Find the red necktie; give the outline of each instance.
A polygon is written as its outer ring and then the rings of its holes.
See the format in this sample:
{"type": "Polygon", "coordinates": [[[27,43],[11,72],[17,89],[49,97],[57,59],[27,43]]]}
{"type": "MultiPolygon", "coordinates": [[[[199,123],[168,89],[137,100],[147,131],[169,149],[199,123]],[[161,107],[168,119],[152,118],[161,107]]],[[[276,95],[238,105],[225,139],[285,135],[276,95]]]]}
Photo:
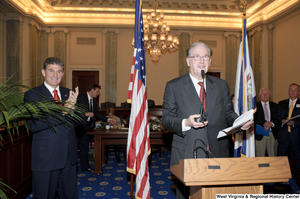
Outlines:
{"type": "Polygon", "coordinates": [[[54,98],[56,102],[60,102],[60,98],[59,97],[58,92],[55,88],[55,90],[53,90],[54,96],[54,98]]]}
{"type": "Polygon", "coordinates": [[[200,86],[201,87],[200,92],[200,100],[203,105],[204,110],[206,113],[206,94],[203,84],[203,82],[198,82],[198,83],[200,86]],[[204,96],[202,96],[203,93],[204,96]],[[203,103],[202,101],[203,98],[203,103]]]}

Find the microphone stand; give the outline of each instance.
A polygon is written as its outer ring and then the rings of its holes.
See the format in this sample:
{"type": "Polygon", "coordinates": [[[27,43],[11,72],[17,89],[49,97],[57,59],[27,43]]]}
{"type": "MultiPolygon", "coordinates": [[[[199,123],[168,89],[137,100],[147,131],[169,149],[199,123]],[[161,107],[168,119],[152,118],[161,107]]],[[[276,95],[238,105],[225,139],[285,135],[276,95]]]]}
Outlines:
{"type": "Polygon", "coordinates": [[[193,158],[196,159],[197,159],[197,151],[199,148],[203,150],[205,153],[205,158],[208,158],[209,157],[207,153],[207,149],[206,151],[203,147],[200,146],[196,148],[196,142],[198,141],[202,142],[204,146],[205,146],[205,145],[204,141],[200,139],[196,139],[194,142],[194,143],[193,158]]]}
{"type": "Polygon", "coordinates": [[[207,147],[207,145],[205,145],[204,141],[200,139],[196,139],[194,142],[193,158],[196,159],[197,159],[197,151],[198,149],[202,149],[205,153],[205,155],[206,157],[204,158],[209,158],[209,153],[214,159],[215,157],[212,153],[207,147]],[[196,142],[198,141],[202,142],[202,144],[206,147],[206,151],[203,147],[200,146],[196,148],[196,142]]]}

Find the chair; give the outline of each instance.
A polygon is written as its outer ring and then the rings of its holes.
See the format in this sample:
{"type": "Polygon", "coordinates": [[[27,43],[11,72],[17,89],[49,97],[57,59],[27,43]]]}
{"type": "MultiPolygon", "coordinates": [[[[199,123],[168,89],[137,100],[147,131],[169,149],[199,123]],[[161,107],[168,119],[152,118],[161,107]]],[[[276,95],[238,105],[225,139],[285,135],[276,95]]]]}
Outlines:
{"type": "Polygon", "coordinates": [[[114,108],[114,110],[116,106],[115,103],[109,102],[103,102],[105,103],[101,103],[101,109],[106,109],[110,107],[114,108]]]}
{"type": "Polygon", "coordinates": [[[148,102],[148,108],[154,108],[155,107],[155,103],[154,100],[149,100],[151,99],[147,100],[148,102]]]}
{"type": "Polygon", "coordinates": [[[130,103],[125,102],[121,103],[121,109],[130,109],[131,107],[131,103],[130,103]]]}

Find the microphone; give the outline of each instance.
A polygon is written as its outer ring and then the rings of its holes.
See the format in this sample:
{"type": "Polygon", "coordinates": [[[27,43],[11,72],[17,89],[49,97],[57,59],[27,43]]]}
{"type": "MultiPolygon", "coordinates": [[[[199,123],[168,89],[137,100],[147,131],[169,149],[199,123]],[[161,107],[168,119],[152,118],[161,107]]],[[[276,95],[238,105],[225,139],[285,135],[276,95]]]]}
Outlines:
{"type": "Polygon", "coordinates": [[[214,159],[215,157],[204,142],[204,141],[200,139],[196,139],[194,142],[193,157],[195,160],[197,157],[197,151],[199,148],[203,150],[205,152],[206,156],[205,158],[209,158],[209,153],[214,159]],[[206,146],[206,150],[202,147],[201,146],[197,147],[196,146],[196,142],[198,141],[202,142],[203,145],[206,146]]]}
{"type": "Polygon", "coordinates": [[[203,71],[202,69],[201,72],[202,79],[204,79],[205,73],[204,69],[203,71]]]}
{"type": "Polygon", "coordinates": [[[198,141],[202,142],[203,145],[205,146],[205,145],[204,141],[200,139],[196,139],[194,142],[193,157],[195,160],[197,157],[197,151],[199,148],[203,150],[205,154],[205,158],[208,157],[207,150],[206,150],[202,147],[201,146],[197,147],[196,146],[196,142],[198,141]]]}
{"type": "MultiPolygon", "coordinates": [[[[200,111],[201,116],[200,117],[195,119],[196,122],[200,122],[204,123],[206,120],[206,116],[204,112],[204,105],[200,111]]],[[[202,97],[202,102],[204,102],[204,91],[205,87],[204,83],[205,83],[204,79],[205,75],[205,71],[203,70],[201,70],[201,74],[203,81],[202,97]]]]}

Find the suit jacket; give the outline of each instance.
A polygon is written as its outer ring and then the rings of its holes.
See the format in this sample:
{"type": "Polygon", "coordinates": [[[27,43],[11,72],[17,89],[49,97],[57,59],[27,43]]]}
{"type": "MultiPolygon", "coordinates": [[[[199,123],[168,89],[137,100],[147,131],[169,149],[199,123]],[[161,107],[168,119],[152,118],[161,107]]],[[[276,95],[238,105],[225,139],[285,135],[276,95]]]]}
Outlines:
{"type": "MultiPolygon", "coordinates": [[[[60,169],[64,168],[66,164],[68,155],[71,161],[71,164],[74,165],[77,161],[77,143],[75,134],[74,127],[65,124],[59,123],[52,118],[50,116],[47,121],[35,120],[27,120],[29,130],[33,133],[32,148],[32,157],[31,166],[33,171],[48,171],[60,169]],[[55,126],[56,132],[49,128],[49,123],[55,126]]],[[[24,95],[24,102],[33,101],[39,101],[43,97],[47,97],[52,100],[54,100],[50,92],[43,83],[43,84],[28,91],[24,95]]],[[[67,100],[69,96],[69,89],[59,86],[62,100],[67,100]]],[[[62,112],[60,116],[63,116],[62,112]]]]}
{"type": "MultiPolygon", "coordinates": [[[[288,117],[289,107],[289,99],[285,99],[287,100],[280,101],[278,104],[278,111],[275,117],[275,121],[278,126],[278,142],[285,142],[288,136],[289,133],[290,135],[291,137],[292,135],[292,140],[293,144],[300,144],[300,124],[299,117],[295,122],[293,127],[291,127],[291,131],[290,134],[288,131],[288,126],[286,125],[282,125],[282,120],[287,118],[288,117]]],[[[292,117],[293,117],[300,114],[300,101],[298,98],[297,100],[292,113],[292,117]]]]}
{"type": "MultiPolygon", "coordinates": [[[[102,115],[98,112],[98,108],[97,103],[95,99],[93,99],[93,108],[92,112],[94,113],[94,118],[89,118],[91,119],[95,121],[95,119],[99,121],[99,120],[102,121],[107,122],[108,118],[102,115]]],[[[78,98],[77,99],[77,103],[80,104],[84,105],[85,109],[86,107],[86,112],[89,112],[89,100],[87,94],[88,93],[83,93],[85,94],[79,94],[78,98]]],[[[85,116],[83,127],[84,127],[84,131],[86,132],[92,129],[94,127],[91,127],[91,123],[87,121],[88,119],[88,117],[85,116]]]]}
{"type": "MultiPolygon", "coordinates": [[[[206,96],[207,108],[206,106],[208,124],[206,128],[200,128],[196,129],[192,128],[186,132],[182,132],[182,120],[194,114],[199,114],[200,110],[202,107],[200,100],[189,74],[186,74],[167,83],[165,89],[163,107],[162,123],[165,128],[175,133],[173,137],[171,159],[171,165],[178,164],[181,159],[192,158],[196,139],[200,139],[205,143],[209,142],[209,148],[215,157],[229,157],[229,152],[228,139],[225,137],[217,140],[217,136],[220,130],[232,125],[234,121],[238,116],[234,111],[230,97],[228,86],[225,80],[206,75],[206,96]]],[[[205,157],[205,152],[206,146],[200,141],[196,141],[196,146],[203,147],[197,150],[197,157],[205,157]]]]}
{"type": "MultiPolygon", "coordinates": [[[[261,102],[258,102],[257,105],[257,110],[254,115],[254,125],[258,124],[259,125],[264,126],[264,124],[266,121],[265,119],[263,106],[261,102]]],[[[275,124],[274,120],[275,116],[277,113],[277,104],[271,101],[269,101],[270,111],[270,121],[273,121],[274,125],[275,124]]],[[[272,128],[272,132],[276,140],[278,138],[278,134],[277,130],[276,125],[273,127],[272,128]]],[[[255,134],[255,139],[260,141],[264,137],[263,135],[255,134]]],[[[255,133],[256,133],[256,129],[254,128],[255,133]]]]}

